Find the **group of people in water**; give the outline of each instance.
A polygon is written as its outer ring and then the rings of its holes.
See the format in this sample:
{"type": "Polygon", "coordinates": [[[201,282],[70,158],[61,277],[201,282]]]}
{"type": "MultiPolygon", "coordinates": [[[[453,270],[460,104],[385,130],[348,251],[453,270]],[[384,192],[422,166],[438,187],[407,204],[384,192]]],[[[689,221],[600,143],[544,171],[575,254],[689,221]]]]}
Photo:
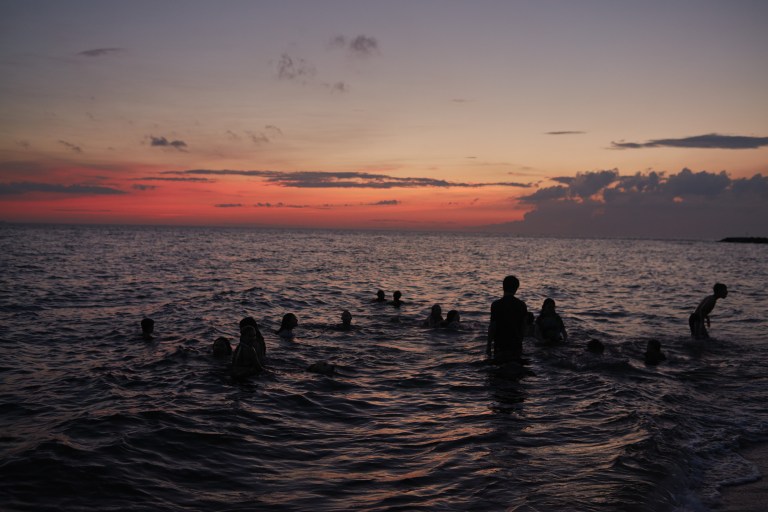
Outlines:
{"type": "MultiPolygon", "coordinates": [[[[523,354],[523,338],[532,336],[544,344],[554,344],[567,341],[568,335],[564,322],[556,310],[555,301],[551,298],[545,299],[538,316],[528,311],[526,303],[515,296],[520,284],[516,276],[511,275],[504,278],[502,285],[504,296],[492,302],[487,336],[486,353],[490,361],[499,364],[526,364],[523,354]]],[[[241,378],[260,372],[265,368],[266,356],[266,346],[264,338],[255,319],[249,316],[240,320],[240,340],[234,351],[227,337],[219,337],[213,343],[213,355],[232,357],[232,374],[234,378],[241,378]]],[[[704,298],[689,318],[690,334],[696,339],[708,339],[709,316],[719,299],[727,297],[727,286],[718,282],[713,289],[714,293],[704,298]]],[[[442,328],[459,331],[461,327],[460,313],[456,310],[450,310],[443,319],[441,304],[433,304],[428,317],[420,324],[426,328],[442,328]]],[[[280,326],[274,333],[283,338],[293,338],[293,329],[298,326],[298,319],[294,313],[287,313],[282,318],[280,326]]],[[[657,364],[666,359],[658,340],[653,339],[648,342],[645,358],[646,364],[657,364]]],[[[400,291],[393,292],[393,301],[387,301],[383,290],[379,290],[372,302],[389,304],[398,308],[405,304],[400,291]]],[[[341,316],[341,323],[332,327],[341,331],[352,331],[352,314],[345,309],[341,316]]],[[[154,320],[145,317],[141,322],[142,336],[151,341],[154,329],[154,320]]],[[[599,354],[604,351],[604,346],[599,340],[591,339],[586,346],[588,351],[599,354]]],[[[307,370],[330,374],[334,367],[326,363],[316,363],[307,370]]]]}

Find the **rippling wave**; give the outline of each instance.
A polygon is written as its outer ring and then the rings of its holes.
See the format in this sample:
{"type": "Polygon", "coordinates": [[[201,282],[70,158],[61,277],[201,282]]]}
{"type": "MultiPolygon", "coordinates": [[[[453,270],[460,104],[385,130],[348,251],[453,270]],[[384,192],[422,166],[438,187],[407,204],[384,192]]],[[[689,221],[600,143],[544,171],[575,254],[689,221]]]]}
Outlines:
{"type": "Polygon", "coordinates": [[[583,510],[706,510],[717,507],[720,487],[757,479],[756,468],[737,454],[741,445],[766,441],[768,433],[765,315],[768,252],[765,246],[677,241],[525,239],[483,235],[180,228],[5,226],[0,227],[0,316],[2,320],[0,378],[0,492],[5,510],[583,510]],[[521,377],[483,361],[490,302],[501,295],[501,279],[511,272],[521,278],[520,296],[535,313],[545,297],[555,297],[570,334],[568,344],[547,348],[527,339],[528,375],[521,377]],[[267,342],[267,372],[243,382],[231,381],[228,361],[211,356],[212,340],[221,335],[237,341],[239,319],[249,314],[257,318],[267,342]],[[709,342],[691,342],[686,318],[716,280],[727,283],[731,293],[715,307],[709,342]],[[463,327],[457,332],[421,328],[433,303],[461,311],[463,327]],[[660,340],[668,360],[657,366],[645,366],[642,353],[651,338],[660,340]],[[272,334],[287,311],[300,318],[295,338],[287,340],[272,334]],[[371,302],[377,289],[401,290],[406,304],[400,308],[371,302]],[[156,320],[156,338],[149,343],[140,338],[139,321],[145,315],[156,320]],[[331,377],[305,371],[318,360],[336,365],[331,377]],[[602,339],[607,351],[598,357],[584,351],[589,338],[602,339]],[[354,331],[334,329],[344,308],[352,312],[354,331]]]}

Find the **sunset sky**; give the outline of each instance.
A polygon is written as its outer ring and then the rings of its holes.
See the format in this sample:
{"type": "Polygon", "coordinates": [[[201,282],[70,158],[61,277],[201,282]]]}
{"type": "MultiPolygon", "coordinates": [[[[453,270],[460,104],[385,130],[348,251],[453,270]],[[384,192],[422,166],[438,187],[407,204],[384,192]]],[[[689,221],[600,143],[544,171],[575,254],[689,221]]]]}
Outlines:
{"type": "Polygon", "coordinates": [[[392,1],[74,1],[0,0],[0,221],[263,226],[444,230],[487,229],[530,235],[719,238],[725,236],[768,236],[768,3],[763,0],[697,1],[392,1]]]}

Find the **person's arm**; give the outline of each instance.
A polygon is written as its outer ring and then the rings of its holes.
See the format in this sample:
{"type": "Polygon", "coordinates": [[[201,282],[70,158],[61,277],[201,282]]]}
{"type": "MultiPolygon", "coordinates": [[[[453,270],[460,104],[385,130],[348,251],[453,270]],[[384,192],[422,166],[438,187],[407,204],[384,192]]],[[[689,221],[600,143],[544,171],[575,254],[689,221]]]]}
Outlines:
{"type": "Polygon", "coordinates": [[[705,298],[700,307],[703,319],[706,323],[707,327],[710,327],[710,319],[709,315],[714,308],[717,298],[713,295],[712,295],[705,298]]]}
{"type": "Polygon", "coordinates": [[[487,339],[486,354],[490,358],[492,354],[492,344],[495,338],[496,330],[496,324],[495,320],[491,320],[489,324],[488,331],[487,339]]]}
{"type": "Polygon", "coordinates": [[[567,342],[568,335],[563,321],[562,318],[559,318],[560,327],[564,343],[566,340],[567,342]]]}

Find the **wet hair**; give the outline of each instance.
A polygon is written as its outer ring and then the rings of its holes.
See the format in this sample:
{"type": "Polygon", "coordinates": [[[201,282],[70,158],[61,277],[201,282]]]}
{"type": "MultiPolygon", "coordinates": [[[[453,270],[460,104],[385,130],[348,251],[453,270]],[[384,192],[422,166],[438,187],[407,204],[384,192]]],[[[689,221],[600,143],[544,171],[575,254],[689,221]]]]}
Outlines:
{"type": "Polygon", "coordinates": [[[503,289],[505,293],[515,293],[519,287],[519,280],[513,275],[509,275],[504,278],[503,283],[503,289]]]}
{"type": "Polygon", "coordinates": [[[542,311],[543,311],[549,307],[554,310],[555,308],[555,303],[554,299],[548,298],[546,298],[543,303],[542,306],[542,311]]]}
{"type": "Polygon", "coordinates": [[[460,321],[460,315],[458,311],[459,310],[451,310],[447,312],[446,317],[446,323],[449,323],[455,321],[460,321]]]}
{"type": "Polygon", "coordinates": [[[381,289],[379,289],[376,293],[377,299],[382,300],[386,299],[385,298],[385,292],[381,289]]]}
{"type": "Polygon", "coordinates": [[[395,300],[399,300],[402,295],[402,293],[398,290],[393,293],[393,297],[395,300]]]}
{"type": "Polygon", "coordinates": [[[713,286],[713,290],[716,296],[723,296],[727,295],[728,290],[727,289],[726,285],[725,285],[721,283],[717,283],[713,286]]]}
{"type": "Polygon", "coordinates": [[[224,337],[219,337],[214,341],[213,346],[213,356],[227,356],[232,354],[232,348],[230,343],[228,339],[224,337]]]}
{"type": "Polygon", "coordinates": [[[440,304],[434,304],[431,308],[430,316],[434,315],[438,316],[442,316],[442,309],[440,304]]]}
{"type": "Polygon", "coordinates": [[[298,325],[298,320],[295,314],[291,313],[286,313],[282,318],[280,328],[279,326],[278,332],[285,330],[289,330],[298,325]]]}
{"type": "Polygon", "coordinates": [[[350,323],[350,325],[352,320],[352,316],[351,314],[348,310],[344,310],[342,313],[341,318],[343,323],[350,323]]]}
{"type": "Polygon", "coordinates": [[[141,320],[141,328],[143,333],[146,334],[152,334],[154,330],[154,322],[155,321],[150,318],[145,318],[141,320]]]}
{"type": "Polygon", "coordinates": [[[245,325],[241,330],[241,336],[240,338],[241,342],[247,340],[255,340],[258,336],[256,328],[250,325],[245,325]]]}
{"type": "Polygon", "coordinates": [[[592,353],[601,354],[604,352],[604,344],[600,341],[596,339],[590,339],[587,345],[587,350],[592,353]]]}
{"type": "Polygon", "coordinates": [[[258,330],[258,325],[256,321],[252,316],[242,318],[239,323],[239,327],[241,331],[247,326],[251,326],[258,330]]]}
{"type": "Polygon", "coordinates": [[[661,350],[661,344],[659,340],[655,339],[650,339],[647,344],[647,351],[650,352],[657,352],[661,350]]]}

